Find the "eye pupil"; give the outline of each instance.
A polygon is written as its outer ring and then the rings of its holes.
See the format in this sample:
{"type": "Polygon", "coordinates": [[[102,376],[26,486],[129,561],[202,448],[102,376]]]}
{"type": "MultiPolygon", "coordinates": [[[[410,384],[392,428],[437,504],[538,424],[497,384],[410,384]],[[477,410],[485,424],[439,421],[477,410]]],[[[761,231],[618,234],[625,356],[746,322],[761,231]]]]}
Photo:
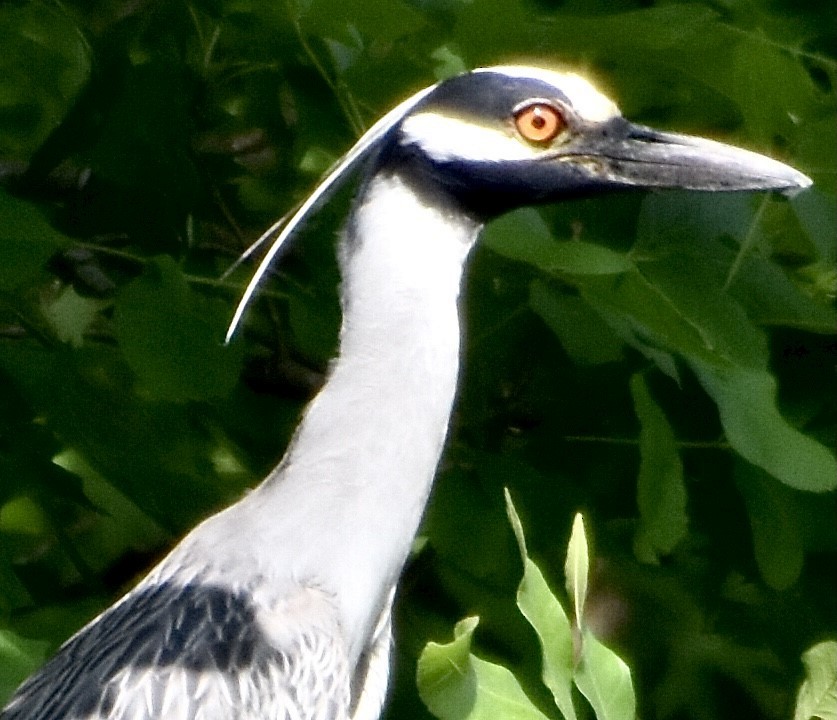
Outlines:
{"type": "Polygon", "coordinates": [[[543,116],[539,114],[535,114],[532,119],[531,124],[536,129],[542,129],[546,126],[547,122],[543,116]]]}

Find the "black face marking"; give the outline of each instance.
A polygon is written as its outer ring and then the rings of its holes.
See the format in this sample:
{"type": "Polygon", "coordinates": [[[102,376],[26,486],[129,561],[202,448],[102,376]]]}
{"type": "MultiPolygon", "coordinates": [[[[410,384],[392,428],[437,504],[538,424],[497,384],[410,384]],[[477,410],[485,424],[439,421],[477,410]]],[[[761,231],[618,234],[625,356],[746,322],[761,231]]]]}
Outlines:
{"type": "Polygon", "coordinates": [[[427,155],[416,144],[403,144],[396,132],[386,141],[373,162],[374,171],[383,170],[400,175],[416,193],[425,197],[428,204],[442,205],[446,202],[480,221],[485,221],[522,206],[590,196],[617,190],[636,189],[631,183],[606,178],[602,174],[591,171],[592,163],[613,164],[607,152],[632,137],[633,126],[619,116],[585,129],[583,137],[571,141],[559,151],[567,158],[577,157],[586,158],[584,162],[562,160],[549,154],[531,159],[490,161],[453,159],[438,161],[427,155]]]}
{"type": "Polygon", "coordinates": [[[23,701],[0,713],[1,720],[55,720],[96,715],[106,717],[116,702],[116,689],[107,685],[108,681],[125,669],[164,668],[178,666],[197,672],[235,673],[246,670],[257,671],[275,663],[292,670],[288,655],[268,644],[256,622],[255,610],[247,594],[216,586],[195,584],[183,586],[164,584],[139,590],[109,610],[94,624],[68,642],[41,670],[22,685],[16,694],[23,701]]]}
{"type": "Polygon", "coordinates": [[[403,173],[403,177],[418,192],[437,193],[441,190],[456,201],[460,207],[476,218],[485,221],[522,206],[590,196],[618,189],[630,189],[629,186],[614,182],[606,183],[571,163],[559,166],[548,162],[526,161],[503,163],[454,161],[443,163],[430,162],[425,156],[403,173]],[[416,172],[417,165],[422,165],[422,171],[416,172]]]}

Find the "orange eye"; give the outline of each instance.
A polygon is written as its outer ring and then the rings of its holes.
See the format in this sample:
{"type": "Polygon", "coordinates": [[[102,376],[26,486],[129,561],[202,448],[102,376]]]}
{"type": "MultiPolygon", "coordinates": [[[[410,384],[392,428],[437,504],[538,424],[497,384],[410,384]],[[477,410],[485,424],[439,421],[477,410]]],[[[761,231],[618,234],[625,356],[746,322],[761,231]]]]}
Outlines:
{"type": "Polygon", "coordinates": [[[521,108],[514,113],[515,124],[518,131],[525,139],[531,142],[541,144],[547,143],[554,139],[566,126],[566,122],[560,112],[554,107],[544,102],[535,102],[521,108]]]}

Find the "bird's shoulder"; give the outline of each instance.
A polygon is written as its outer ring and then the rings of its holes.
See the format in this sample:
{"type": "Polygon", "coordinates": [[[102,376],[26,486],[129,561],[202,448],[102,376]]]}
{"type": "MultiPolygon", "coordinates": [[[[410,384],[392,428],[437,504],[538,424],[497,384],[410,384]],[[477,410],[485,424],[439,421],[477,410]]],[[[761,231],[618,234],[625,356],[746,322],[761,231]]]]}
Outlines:
{"type": "Polygon", "coordinates": [[[277,720],[343,720],[347,717],[350,693],[349,671],[334,612],[330,614],[328,598],[315,588],[299,586],[294,593],[277,596],[264,592],[258,585],[237,589],[200,581],[178,583],[168,580],[143,583],[71,638],[45,666],[22,685],[0,716],[1,720],[113,720],[128,718],[176,718],[180,720],[215,720],[269,718],[277,720]]]}

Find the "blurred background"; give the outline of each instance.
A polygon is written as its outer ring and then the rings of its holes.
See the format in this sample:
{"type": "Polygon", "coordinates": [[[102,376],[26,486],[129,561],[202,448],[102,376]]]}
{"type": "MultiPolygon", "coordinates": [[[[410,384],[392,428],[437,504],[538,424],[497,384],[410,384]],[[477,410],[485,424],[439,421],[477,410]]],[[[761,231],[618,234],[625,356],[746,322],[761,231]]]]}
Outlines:
{"type": "Polygon", "coordinates": [[[504,509],[503,488],[508,486],[523,520],[531,552],[560,596],[569,526],[576,511],[584,511],[596,556],[587,613],[598,635],[630,664],[644,720],[735,720],[789,718],[803,671],[800,654],[815,642],[837,636],[835,484],[835,341],[837,106],[837,33],[831,3],[769,0],[703,2],[502,0],[250,0],[5,2],[0,13],[0,701],[72,633],[126,591],[197,521],[241,496],[277,463],[304,404],[320,386],[336,344],[340,318],[334,245],[354,189],[348,186],[308,225],[261,291],[235,341],[224,348],[222,334],[253,265],[222,274],[264,229],[312,190],[320,176],[380,114],[420,88],[473,66],[517,62],[573,69],[591,78],[634,121],[735,143],[786,161],[814,178],[814,188],[793,198],[677,193],[617,195],[515,213],[491,224],[474,256],[461,309],[467,326],[460,396],[435,492],[398,598],[396,671],[387,718],[429,719],[415,688],[415,660],[428,640],[448,641],[457,619],[479,614],[476,653],[514,669],[532,699],[555,718],[540,678],[538,641],[514,605],[522,564],[504,509]]]}

